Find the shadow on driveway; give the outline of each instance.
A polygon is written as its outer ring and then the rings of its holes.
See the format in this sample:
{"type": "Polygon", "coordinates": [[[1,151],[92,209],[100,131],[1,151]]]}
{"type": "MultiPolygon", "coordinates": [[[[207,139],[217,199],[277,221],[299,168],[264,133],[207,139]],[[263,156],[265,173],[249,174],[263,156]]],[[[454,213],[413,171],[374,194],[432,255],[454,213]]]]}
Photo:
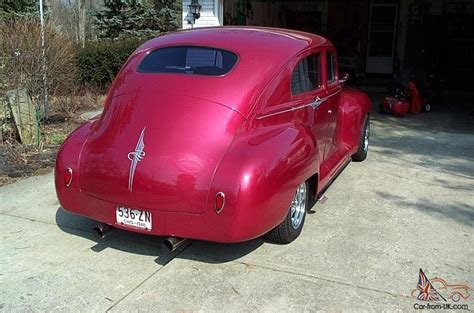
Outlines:
{"type": "MultiPolygon", "coordinates": [[[[432,169],[435,168],[466,178],[474,178],[474,135],[472,140],[467,141],[455,138],[446,138],[441,141],[435,137],[425,137],[421,134],[394,135],[386,134],[382,137],[374,138],[371,143],[373,147],[382,148],[378,152],[384,155],[401,160],[406,160],[407,166],[412,164],[432,169]]],[[[383,130],[388,132],[391,130],[383,130]]]]}
{"type": "MultiPolygon", "coordinates": [[[[397,118],[390,114],[378,114],[377,106],[381,99],[381,95],[372,95],[372,114],[371,118],[372,128],[371,146],[378,149],[376,153],[392,158],[394,162],[404,161],[407,167],[417,165],[429,169],[435,169],[447,172],[461,178],[474,179],[474,117],[471,113],[474,103],[472,99],[474,93],[450,93],[444,106],[438,108],[433,112],[414,115],[410,114],[402,118],[397,118]]],[[[473,185],[457,186],[468,191],[473,190],[473,185]]]]}
{"type": "Polygon", "coordinates": [[[446,203],[442,204],[434,202],[427,198],[422,198],[418,200],[411,200],[392,193],[376,191],[377,196],[391,201],[401,208],[413,208],[422,212],[432,217],[439,219],[450,219],[456,222],[467,226],[474,227],[474,206],[462,202],[458,202],[447,204],[446,203]]]}
{"type": "Polygon", "coordinates": [[[227,244],[193,240],[186,246],[181,248],[171,253],[162,243],[165,237],[141,234],[114,228],[102,239],[98,240],[93,234],[92,230],[99,222],[66,211],[60,207],[56,211],[55,221],[59,228],[64,232],[73,235],[81,237],[96,242],[90,249],[95,252],[99,253],[106,249],[113,249],[130,253],[149,256],[157,256],[155,262],[160,265],[165,265],[171,260],[177,256],[207,263],[226,263],[240,258],[252,252],[262,245],[265,241],[259,238],[247,242],[227,244]],[[190,253],[180,254],[186,247],[190,253]]]}

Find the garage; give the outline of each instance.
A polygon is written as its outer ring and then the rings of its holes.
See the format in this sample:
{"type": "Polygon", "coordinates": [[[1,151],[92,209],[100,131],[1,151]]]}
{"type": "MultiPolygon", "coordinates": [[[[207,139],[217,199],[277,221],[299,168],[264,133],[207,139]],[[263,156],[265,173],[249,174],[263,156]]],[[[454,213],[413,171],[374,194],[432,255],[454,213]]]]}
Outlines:
{"type": "Polygon", "coordinates": [[[468,75],[474,71],[474,40],[473,36],[474,2],[467,0],[438,0],[434,1],[412,0],[298,1],[263,1],[227,0],[202,0],[200,18],[192,20],[188,6],[191,1],[183,1],[183,28],[228,25],[266,26],[295,29],[320,34],[330,39],[335,45],[339,52],[341,70],[348,71],[353,77],[380,77],[385,79],[398,76],[406,67],[421,69],[428,75],[435,74],[444,80],[448,89],[458,89],[471,90],[474,84],[468,75]]]}

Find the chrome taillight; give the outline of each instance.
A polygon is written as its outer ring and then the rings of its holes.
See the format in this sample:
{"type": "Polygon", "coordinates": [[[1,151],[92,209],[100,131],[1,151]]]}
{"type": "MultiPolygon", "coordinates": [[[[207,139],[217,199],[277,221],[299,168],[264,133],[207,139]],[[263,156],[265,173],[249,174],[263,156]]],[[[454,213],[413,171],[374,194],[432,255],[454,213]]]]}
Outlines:
{"type": "Polygon", "coordinates": [[[225,194],[222,192],[218,192],[215,196],[214,207],[217,214],[219,214],[223,209],[225,205],[225,194]]]}
{"type": "Polygon", "coordinates": [[[73,177],[73,172],[71,168],[67,167],[64,172],[64,182],[66,187],[69,187],[71,185],[73,177]]]}

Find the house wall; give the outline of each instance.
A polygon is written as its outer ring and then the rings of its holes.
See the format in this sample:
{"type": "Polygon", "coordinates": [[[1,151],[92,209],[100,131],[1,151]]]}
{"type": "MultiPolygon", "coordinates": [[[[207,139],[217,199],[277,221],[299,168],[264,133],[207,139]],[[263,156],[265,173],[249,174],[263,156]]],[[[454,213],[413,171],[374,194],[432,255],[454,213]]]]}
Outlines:
{"type": "Polygon", "coordinates": [[[188,5],[191,3],[191,0],[183,0],[183,8],[182,21],[183,29],[195,27],[202,27],[219,26],[223,24],[223,14],[222,10],[223,6],[223,0],[200,0],[199,2],[202,6],[200,18],[196,20],[194,26],[187,22],[190,16],[188,5]]]}

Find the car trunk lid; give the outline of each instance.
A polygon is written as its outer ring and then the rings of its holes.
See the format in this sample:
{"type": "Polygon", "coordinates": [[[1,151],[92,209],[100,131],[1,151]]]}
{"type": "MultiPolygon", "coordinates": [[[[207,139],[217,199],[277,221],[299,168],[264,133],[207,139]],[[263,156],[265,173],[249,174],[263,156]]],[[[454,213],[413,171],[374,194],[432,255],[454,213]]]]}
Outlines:
{"type": "Polygon", "coordinates": [[[115,97],[89,137],[81,153],[79,182],[82,193],[127,207],[191,213],[200,213],[205,210],[207,195],[215,169],[244,119],[239,113],[223,105],[209,101],[181,95],[166,95],[140,92],[115,97]]]}

